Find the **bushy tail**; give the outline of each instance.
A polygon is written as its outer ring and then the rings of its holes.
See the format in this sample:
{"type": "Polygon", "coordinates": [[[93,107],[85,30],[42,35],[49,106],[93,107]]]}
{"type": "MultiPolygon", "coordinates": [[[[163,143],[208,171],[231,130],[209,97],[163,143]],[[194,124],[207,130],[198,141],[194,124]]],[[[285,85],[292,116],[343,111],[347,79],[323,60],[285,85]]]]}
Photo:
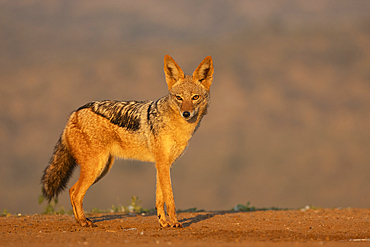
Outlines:
{"type": "Polygon", "coordinates": [[[63,135],[62,135],[59,140],[54,149],[54,153],[50,161],[50,163],[45,169],[41,181],[43,185],[42,192],[44,197],[48,199],[49,203],[53,197],[57,197],[66,187],[69,180],[76,166],[76,161],[70,152],[67,145],[64,140],[63,135]]]}

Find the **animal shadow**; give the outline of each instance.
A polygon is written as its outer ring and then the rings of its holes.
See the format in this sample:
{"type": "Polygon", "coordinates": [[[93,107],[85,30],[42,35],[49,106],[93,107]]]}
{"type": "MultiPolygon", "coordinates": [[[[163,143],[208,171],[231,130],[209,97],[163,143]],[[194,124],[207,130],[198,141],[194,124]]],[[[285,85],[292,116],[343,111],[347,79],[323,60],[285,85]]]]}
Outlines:
{"type": "Polygon", "coordinates": [[[132,214],[108,214],[104,215],[91,217],[88,218],[91,220],[95,223],[99,222],[115,220],[116,219],[122,219],[130,217],[136,217],[136,215],[132,214]]]}
{"type": "MultiPolygon", "coordinates": [[[[94,222],[94,223],[108,221],[119,219],[122,219],[130,217],[137,217],[137,215],[135,214],[128,214],[122,213],[124,214],[107,214],[99,216],[91,216],[88,218],[94,222]]],[[[188,227],[193,224],[196,223],[209,219],[218,214],[216,213],[206,213],[208,214],[198,215],[192,217],[180,219],[179,222],[182,223],[183,227],[188,227]]],[[[151,216],[156,214],[148,214],[144,216],[151,216]]]]}
{"type": "Polygon", "coordinates": [[[183,227],[188,227],[193,224],[201,221],[206,220],[215,216],[215,214],[211,213],[207,213],[209,214],[201,215],[196,215],[195,217],[187,218],[185,218],[178,221],[181,223],[182,223],[183,227]]]}

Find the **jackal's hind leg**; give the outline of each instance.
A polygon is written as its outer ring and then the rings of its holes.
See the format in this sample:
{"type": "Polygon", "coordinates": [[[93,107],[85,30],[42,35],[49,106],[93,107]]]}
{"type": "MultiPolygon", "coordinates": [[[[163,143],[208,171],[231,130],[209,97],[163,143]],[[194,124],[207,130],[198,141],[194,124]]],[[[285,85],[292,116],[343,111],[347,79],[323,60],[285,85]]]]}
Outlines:
{"type": "Polygon", "coordinates": [[[107,159],[101,159],[101,162],[98,161],[97,164],[92,161],[81,164],[81,168],[80,175],[78,180],[69,191],[71,202],[73,209],[74,215],[77,222],[82,226],[92,226],[90,227],[96,226],[92,221],[86,218],[84,213],[83,206],[83,200],[86,193],[89,187],[97,181],[97,179],[100,179],[106,165],[110,165],[111,166],[113,159],[107,157],[107,159]]]}
{"type": "Polygon", "coordinates": [[[85,183],[88,181],[79,179],[71,188],[69,191],[72,206],[76,222],[80,224],[82,226],[86,226],[95,227],[96,225],[89,219],[85,217],[83,209],[83,199],[86,193],[87,189],[91,186],[93,182],[89,183],[85,183]]]}
{"type": "Polygon", "coordinates": [[[113,165],[114,161],[114,157],[111,155],[110,155],[103,170],[100,175],[96,178],[93,184],[97,183],[97,182],[107,174],[113,165]]]}
{"type": "Polygon", "coordinates": [[[72,195],[74,195],[74,192],[78,184],[78,180],[69,190],[70,199],[73,211],[74,216],[77,223],[79,223],[78,217],[77,214],[76,207],[74,203],[74,199],[73,199],[72,195]]]}

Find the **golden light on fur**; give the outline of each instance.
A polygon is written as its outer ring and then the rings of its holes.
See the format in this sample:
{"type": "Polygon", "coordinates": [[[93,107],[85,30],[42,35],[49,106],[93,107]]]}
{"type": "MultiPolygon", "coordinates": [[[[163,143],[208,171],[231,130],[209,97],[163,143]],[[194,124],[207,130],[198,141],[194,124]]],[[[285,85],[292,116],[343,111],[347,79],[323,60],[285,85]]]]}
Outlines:
{"type": "Polygon", "coordinates": [[[50,163],[46,168],[42,177],[43,195],[50,200],[64,190],[75,167],[79,164],[81,169],[79,179],[69,190],[72,207],[76,221],[83,226],[96,226],[93,222],[85,217],[83,209],[83,199],[89,187],[98,181],[108,173],[114,162],[114,157],[154,162],[157,170],[156,204],[158,219],[161,226],[182,227],[177,219],[170,175],[170,169],[174,161],[183,153],[190,139],[199,125],[202,118],[207,112],[214,69],[211,56],[206,57],[200,64],[191,76],[185,75],[172,57],[166,55],[164,59],[164,70],[169,91],[169,94],[155,101],[97,101],[88,103],[74,111],[70,116],[66,126],[55,148],[50,163]],[[169,220],[167,220],[164,208],[166,203],[169,220]]]}

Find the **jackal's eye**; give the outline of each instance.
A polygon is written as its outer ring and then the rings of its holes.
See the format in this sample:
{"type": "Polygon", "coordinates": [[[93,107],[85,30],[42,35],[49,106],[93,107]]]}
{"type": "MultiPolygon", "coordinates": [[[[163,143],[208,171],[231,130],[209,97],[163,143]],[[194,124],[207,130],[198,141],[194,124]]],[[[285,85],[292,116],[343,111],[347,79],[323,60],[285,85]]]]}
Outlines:
{"type": "Polygon", "coordinates": [[[199,95],[194,95],[192,98],[192,100],[198,100],[199,99],[199,95]]]}
{"type": "Polygon", "coordinates": [[[182,100],[182,97],[177,95],[178,96],[175,96],[177,100],[182,100]]]}

